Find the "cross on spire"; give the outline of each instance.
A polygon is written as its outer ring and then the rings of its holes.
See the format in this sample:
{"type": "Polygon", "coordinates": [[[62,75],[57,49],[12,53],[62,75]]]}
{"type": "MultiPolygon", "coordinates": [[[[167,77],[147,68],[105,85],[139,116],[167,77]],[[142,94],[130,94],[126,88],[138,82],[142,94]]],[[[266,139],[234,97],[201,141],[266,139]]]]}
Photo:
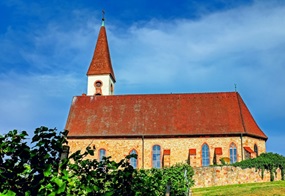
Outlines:
{"type": "Polygon", "coordinates": [[[102,10],[102,26],[104,26],[105,16],[105,12],[106,11],[102,10]]]}
{"type": "Polygon", "coordinates": [[[104,15],[105,17],[105,12],[106,11],[102,10],[102,20],[103,22],[105,20],[104,15]]]}

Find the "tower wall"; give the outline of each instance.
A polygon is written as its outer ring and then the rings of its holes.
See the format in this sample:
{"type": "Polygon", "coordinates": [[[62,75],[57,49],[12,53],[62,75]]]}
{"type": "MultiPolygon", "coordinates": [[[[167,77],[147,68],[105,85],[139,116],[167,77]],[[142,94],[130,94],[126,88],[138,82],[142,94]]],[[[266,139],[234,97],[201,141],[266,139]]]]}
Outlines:
{"type": "Polygon", "coordinates": [[[87,87],[87,94],[88,96],[92,96],[99,92],[100,90],[101,94],[102,95],[113,95],[114,93],[114,86],[115,86],[114,82],[108,73],[104,75],[94,75],[88,76],[87,87]],[[101,87],[97,87],[95,83],[98,81],[102,82],[102,83],[101,87]]]}

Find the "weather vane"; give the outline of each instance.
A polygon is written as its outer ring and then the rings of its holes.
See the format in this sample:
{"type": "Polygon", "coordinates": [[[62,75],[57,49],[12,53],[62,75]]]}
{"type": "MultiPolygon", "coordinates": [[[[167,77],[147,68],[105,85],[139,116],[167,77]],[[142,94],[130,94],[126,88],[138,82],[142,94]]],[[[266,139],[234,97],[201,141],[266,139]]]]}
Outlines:
{"type": "Polygon", "coordinates": [[[237,92],[237,84],[234,84],[235,88],[235,92],[237,92]]]}
{"type": "Polygon", "coordinates": [[[105,17],[105,12],[106,11],[102,10],[102,20],[103,22],[105,20],[104,15],[105,17]]]}

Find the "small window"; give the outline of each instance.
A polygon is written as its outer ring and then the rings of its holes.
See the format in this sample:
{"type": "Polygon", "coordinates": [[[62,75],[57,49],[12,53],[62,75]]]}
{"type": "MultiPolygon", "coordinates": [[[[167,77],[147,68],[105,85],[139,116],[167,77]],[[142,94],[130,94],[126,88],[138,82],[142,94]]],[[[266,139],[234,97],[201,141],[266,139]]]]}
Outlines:
{"type": "Polygon", "coordinates": [[[113,89],[113,84],[111,82],[110,89],[110,90],[113,95],[114,87],[113,89]]]}
{"type": "Polygon", "coordinates": [[[94,86],[97,87],[102,87],[102,81],[98,80],[96,81],[94,86]]]}
{"type": "Polygon", "coordinates": [[[60,155],[60,160],[62,160],[66,158],[68,158],[70,147],[66,145],[62,146],[62,151],[60,155]]]}
{"type": "Polygon", "coordinates": [[[152,154],[152,164],[153,168],[161,168],[161,149],[159,145],[155,145],[154,147],[153,145],[152,154]]]}
{"type": "Polygon", "coordinates": [[[254,151],[256,154],[257,157],[258,155],[258,148],[256,144],[254,146],[254,151]]]}
{"type": "Polygon", "coordinates": [[[100,149],[99,152],[99,161],[102,161],[104,159],[102,158],[106,156],[106,150],[104,149],[100,149]]]}
{"type": "Polygon", "coordinates": [[[237,162],[237,149],[235,144],[233,143],[231,143],[230,148],[230,163],[233,163],[237,162]]]}
{"type": "MultiPolygon", "coordinates": [[[[135,169],[137,169],[137,158],[132,157],[130,160],[130,165],[135,169]]],[[[132,155],[133,154],[137,154],[136,150],[133,149],[130,153],[132,155]]]]}
{"type": "Polygon", "coordinates": [[[202,166],[209,166],[210,164],[210,160],[209,162],[210,158],[209,147],[207,144],[204,144],[202,147],[202,166]]]}

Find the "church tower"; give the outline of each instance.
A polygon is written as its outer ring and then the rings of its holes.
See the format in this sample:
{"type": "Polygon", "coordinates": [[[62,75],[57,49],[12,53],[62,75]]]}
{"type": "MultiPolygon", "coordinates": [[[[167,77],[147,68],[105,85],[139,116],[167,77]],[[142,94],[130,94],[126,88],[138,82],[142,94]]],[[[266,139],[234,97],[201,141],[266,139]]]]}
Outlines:
{"type": "Polygon", "coordinates": [[[114,93],[114,86],[116,81],[115,78],[114,72],[112,66],[109,49],[105,25],[104,22],[104,15],[102,19],[102,24],[99,33],[95,49],[87,74],[88,81],[87,82],[87,94],[88,96],[99,95],[113,95],[114,93]]]}

